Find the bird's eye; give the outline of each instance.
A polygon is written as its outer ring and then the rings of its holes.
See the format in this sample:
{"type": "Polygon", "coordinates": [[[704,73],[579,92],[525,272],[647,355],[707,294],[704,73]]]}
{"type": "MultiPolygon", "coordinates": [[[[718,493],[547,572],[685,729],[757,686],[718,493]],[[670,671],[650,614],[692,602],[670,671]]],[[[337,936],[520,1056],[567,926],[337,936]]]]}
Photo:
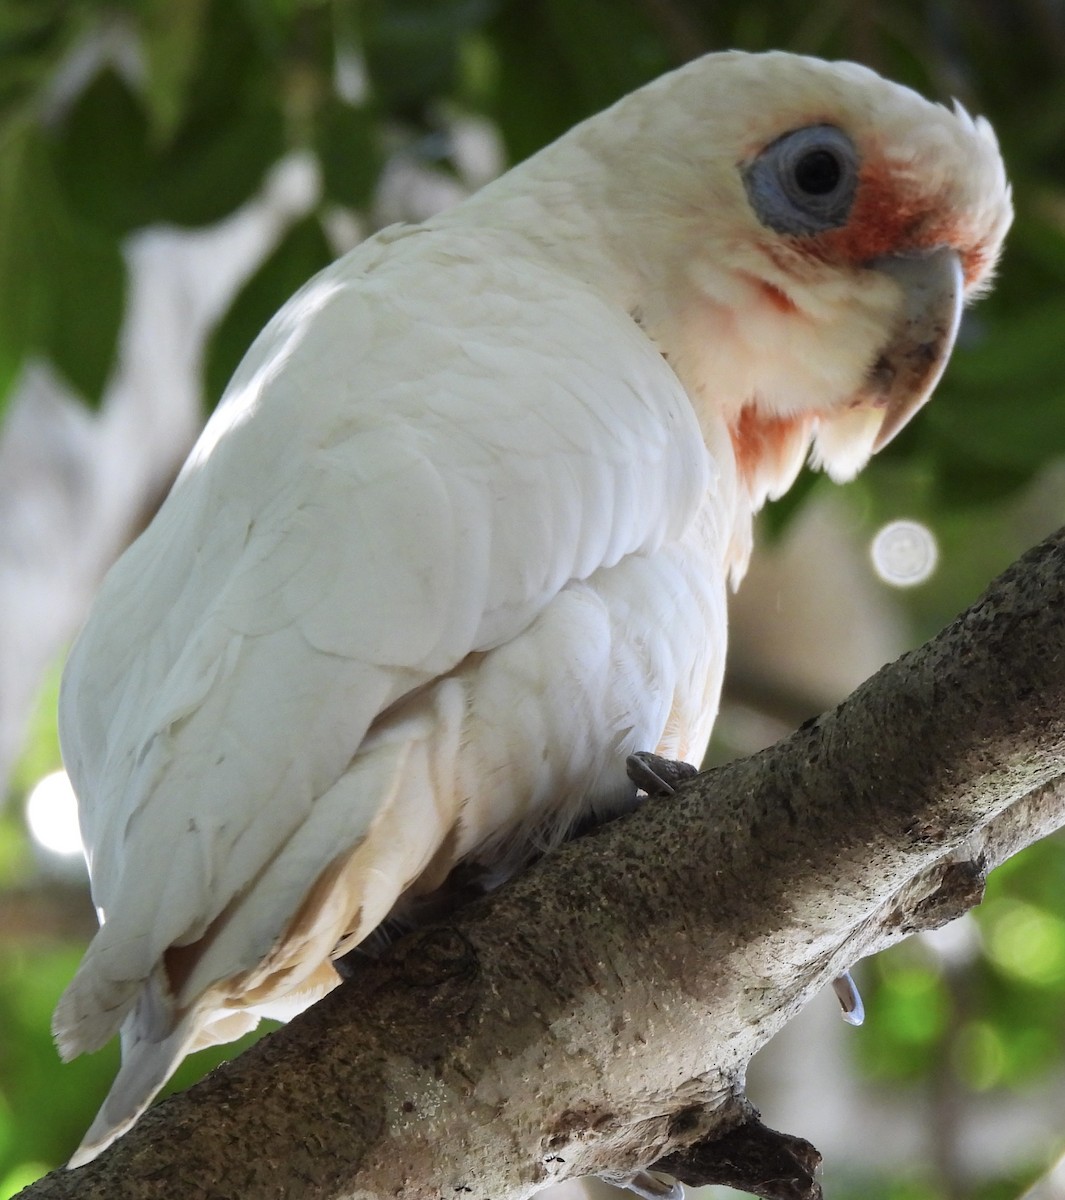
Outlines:
{"type": "Polygon", "coordinates": [[[843,131],[833,126],[817,125],[792,131],[775,140],[741,168],[748,199],[755,214],[762,224],[780,233],[799,235],[809,235],[844,225],[850,214],[858,184],[859,157],[853,142],[843,131]]]}
{"type": "Polygon", "coordinates": [[[826,149],[817,149],[806,154],[795,163],[794,176],[796,185],[804,193],[817,196],[829,194],[837,187],[844,172],[835,154],[826,149]]]}

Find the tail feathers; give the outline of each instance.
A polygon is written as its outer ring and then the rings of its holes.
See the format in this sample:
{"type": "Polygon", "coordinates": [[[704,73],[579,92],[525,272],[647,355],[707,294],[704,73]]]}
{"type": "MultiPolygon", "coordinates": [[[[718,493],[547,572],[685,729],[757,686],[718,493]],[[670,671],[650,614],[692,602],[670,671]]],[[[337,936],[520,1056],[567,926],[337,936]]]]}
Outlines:
{"type": "Polygon", "coordinates": [[[163,1014],[169,1012],[169,1003],[161,993],[162,984],[158,974],[146,983],[137,999],[136,1007],[126,1018],[121,1028],[122,1065],[102,1106],[81,1144],[68,1163],[71,1169],[91,1161],[134,1124],[192,1047],[198,1037],[202,1014],[197,1007],[185,1014],[169,1032],[162,1033],[160,1025],[169,1024],[163,1014]]]}
{"type": "Polygon", "coordinates": [[[52,1032],[62,1061],[69,1061],[82,1053],[92,1052],[101,1048],[117,1033],[136,1002],[143,981],[137,978],[114,981],[101,977],[98,960],[91,946],[76,974],[59,999],[52,1021],[52,1032]]]}
{"type": "Polygon", "coordinates": [[[460,851],[459,819],[465,796],[453,779],[467,706],[464,682],[453,678],[438,685],[373,730],[350,769],[315,802],[313,813],[195,942],[149,957],[149,933],[135,933],[140,914],[129,913],[130,926],[104,925],[57,1009],[53,1027],[64,1058],[103,1045],[121,1024],[122,1065],[108,1096],[69,1166],[89,1162],[135,1123],[187,1053],[199,1047],[236,1037],[253,1027],[261,1010],[284,1006],[286,1017],[311,1003],[339,981],[331,962],[339,943],[358,944],[386,918],[403,892],[420,881],[429,890],[443,881],[460,851]],[[363,813],[361,835],[352,847],[352,813],[363,813]]]}

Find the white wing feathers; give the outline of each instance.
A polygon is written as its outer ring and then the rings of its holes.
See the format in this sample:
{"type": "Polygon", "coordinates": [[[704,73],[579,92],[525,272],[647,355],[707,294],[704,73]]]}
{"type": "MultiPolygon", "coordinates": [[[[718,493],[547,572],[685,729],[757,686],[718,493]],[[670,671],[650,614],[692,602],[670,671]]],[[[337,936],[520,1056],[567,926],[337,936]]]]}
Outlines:
{"type": "MultiPolygon", "coordinates": [[[[241,971],[247,996],[312,888],[333,861],[358,884],[359,929],[369,932],[430,862],[468,798],[453,784],[437,788],[433,772],[453,771],[470,692],[463,664],[528,630],[569,584],[682,537],[710,487],[710,465],[690,403],[654,347],[624,313],[553,267],[496,252],[453,230],[387,238],[361,248],[310,283],[269,325],[250,352],[157,520],[112,572],[68,666],[61,707],[63,746],[78,794],[102,926],[56,1014],[57,1037],[67,1055],[101,1045],[115,1031],[149,982],[125,1041],[154,1040],[158,1063],[124,1068],[113,1094],[131,1121],[196,1036],[198,996],[241,971]],[[420,705],[403,700],[449,672],[455,679],[420,705]],[[167,986],[159,984],[164,954],[198,942],[189,964],[170,952],[167,986]],[[354,867],[361,841],[374,852],[354,867]]],[[[293,986],[333,949],[324,945],[317,960],[289,966],[293,986]]]]}

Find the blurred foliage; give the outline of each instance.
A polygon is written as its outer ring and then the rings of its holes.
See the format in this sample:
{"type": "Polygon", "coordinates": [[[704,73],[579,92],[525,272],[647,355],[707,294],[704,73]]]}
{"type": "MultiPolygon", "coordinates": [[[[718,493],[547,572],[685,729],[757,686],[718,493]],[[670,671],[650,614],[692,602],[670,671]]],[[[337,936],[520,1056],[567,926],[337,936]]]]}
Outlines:
{"type": "MultiPolygon", "coordinates": [[[[984,903],[941,936],[915,938],[869,962],[862,977],[875,1036],[858,1038],[854,1044],[863,1074],[881,1093],[906,1095],[908,1102],[928,1112],[941,1148],[950,1145],[939,1168],[952,1177],[953,1188],[916,1163],[901,1171],[897,1184],[920,1171],[927,1196],[1017,1197],[1047,1170],[1047,1154],[1062,1152],[1060,1144],[1015,1157],[1014,1166],[1001,1177],[977,1181],[960,1154],[966,1097],[1004,1104],[1024,1093],[1043,1096],[1042,1104],[1060,1105],[1065,1038],[1065,841],[1054,837],[1034,845],[999,868],[989,879],[984,903]]],[[[854,1194],[885,1195],[875,1181],[863,1180],[854,1194]]]]}
{"type": "MultiPolygon", "coordinates": [[[[294,227],[248,282],[218,326],[204,363],[209,404],[268,315],[330,255],[326,218],[337,209],[353,211],[369,229],[384,163],[399,153],[450,166],[449,119],[458,111],[493,121],[513,161],[672,65],[708,50],[778,48],[861,61],[938,99],[956,96],[997,128],[1015,185],[1018,215],[996,292],[967,319],[952,367],[934,403],[851,489],[854,509],[869,528],[899,512],[926,521],[961,568],[908,598],[919,632],[931,633],[1017,551],[1007,502],[1028,489],[1065,452],[1065,9],[1050,0],[387,0],[0,0],[0,408],[29,356],[47,357],[89,404],[99,404],[114,360],[125,300],[124,237],[148,224],[202,225],[223,219],[256,193],[269,169],[287,150],[304,150],[320,163],[322,188],[318,209],[294,227]]],[[[999,871],[977,918],[979,936],[967,961],[948,965],[918,941],[872,963],[867,984],[874,1028],[859,1042],[866,1076],[884,1089],[988,1094],[1061,1075],[1065,1044],[1065,847],[1048,841],[999,871]]],[[[0,929],[0,1200],[69,1153],[102,1097],[114,1067],[114,1050],[61,1068],[47,1037],[48,1015],[79,951],[61,930],[20,930],[13,920],[0,929]]],[[[0,823],[0,890],[53,886],[70,906],[85,908],[84,894],[36,858],[19,821],[0,823]]],[[[913,1165],[892,1179],[838,1180],[834,1195],[924,1200],[964,1194],[939,1170],[913,1165]]],[[[41,721],[16,786],[17,799],[58,759],[49,717],[41,721]]],[[[986,1198],[1017,1195],[1023,1182],[1014,1168],[963,1193],[986,1198]]],[[[809,475],[768,520],[779,527],[821,482],[809,475]]],[[[176,1087],[203,1068],[202,1061],[185,1066],[176,1087]]],[[[1019,1171],[1028,1180],[1046,1166],[1034,1160],[1019,1171]]]]}

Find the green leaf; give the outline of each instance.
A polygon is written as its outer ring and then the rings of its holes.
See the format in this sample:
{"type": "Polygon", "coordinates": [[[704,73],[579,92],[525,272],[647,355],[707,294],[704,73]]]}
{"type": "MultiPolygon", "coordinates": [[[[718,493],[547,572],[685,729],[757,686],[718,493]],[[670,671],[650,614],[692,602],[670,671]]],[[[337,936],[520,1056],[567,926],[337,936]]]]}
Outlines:
{"type": "Polygon", "coordinates": [[[274,251],[248,281],[215,331],[208,348],[205,369],[205,389],[212,407],[221,396],[229,380],[251,343],[282,304],[313,275],[333,260],[332,252],[317,218],[309,217],[295,224],[274,251]]]}
{"type": "Polygon", "coordinates": [[[919,419],[920,436],[933,450],[946,471],[971,475],[974,463],[1002,476],[999,487],[987,497],[1005,495],[1012,487],[1006,475],[1028,476],[1065,451],[1065,380],[1060,334],[1065,327],[1065,302],[1053,297],[1022,311],[980,322],[979,337],[974,344],[958,346],[943,386],[919,419]]]}
{"type": "Polygon", "coordinates": [[[6,398],[28,354],[44,329],[46,291],[36,259],[36,219],[45,185],[43,160],[36,131],[30,125],[18,124],[7,128],[0,139],[0,397],[6,398]]]}
{"type": "Polygon", "coordinates": [[[548,0],[548,9],[555,36],[570,65],[573,77],[578,82],[583,106],[590,112],[598,111],[667,70],[672,64],[643,7],[638,5],[619,5],[612,0],[548,0]]]}
{"type": "Polygon", "coordinates": [[[316,147],[322,168],[324,189],[327,196],[338,203],[357,208],[365,207],[370,201],[384,162],[384,154],[379,137],[379,122],[369,110],[352,106],[331,97],[321,109],[316,135],[316,147]]]}
{"type": "Polygon", "coordinates": [[[544,5],[510,3],[491,28],[498,55],[499,79],[494,116],[498,122],[512,158],[525,158],[578,122],[673,65],[662,39],[653,28],[642,6],[617,4],[609,0],[549,0],[544,5]]]}
{"type": "Polygon", "coordinates": [[[125,267],[116,241],[72,217],[55,178],[50,156],[39,131],[26,125],[8,130],[0,145],[0,394],[6,395],[29,352],[45,355],[90,403],[98,403],[113,364],[125,301],[125,267]]]}
{"type": "Polygon", "coordinates": [[[125,309],[127,271],[118,244],[86,227],[79,228],[60,219],[56,223],[53,239],[44,258],[44,269],[50,272],[49,319],[39,348],[92,406],[98,403],[111,373],[125,309]]]}
{"type": "Polygon", "coordinates": [[[496,50],[499,81],[495,102],[490,114],[497,121],[511,161],[523,160],[563,133],[589,113],[564,52],[539,6],[512,3],[493,25],[492,34],[496,50]]]}
{"type": "Polygon", "coordinates": [[[1029,475],[1065,451],[1065,380],[1029,382],[1020,379],[1014,385],[992,390],[971,390],[964,394],[945,389],[920,417],[928,434],[938,436],[937,456],[946,463],[967,459],[1000,471],[1029,475]]]}
{"type": "Polygon", "coordinates": [[[497,5],[495,0],[371,0],[364,8],[364,49],[375,94],[385,108],[416,113],[426,103],[452,91],[458,78],[459,50],[462,37],[482,26],[497,5]]]}
{"type": "Polygon", "coordinates": [[[6,0],[0,7],[0,118],[9,119],[20,111],[27,111],[40,88],[45,84],[70,46],[84,31],[84,15],[63,0],[6,0]]]}
{"type": "Polygon", "coordinates": [[[200,46],[192,64],[192,73],[187,88],[188,111],[184,125],[210,117],[216,120],[235,107],[246,107],[253,102],[279,104],[280,91],[277,70],[276,54],[264,51],[261,23],[256,17],[266,6],[256,3],[241,3],[234,0],[208,0],[201,16],[200,46]]]}
{"type": "Polygon", "coordinates": [[[185,63],[182,69],[193,74],[181,82],[183,100],[177,100],[178,81],[172,79],[163,85],[169,98],[161,101],[151,73],[144,96],[134,93],[123,78],[110,68],[101,71],[80,94],[52,137],[54,165],[65,192],[65,202],[83,219],[114,235],[158,221],[187,225],[204,225],[227,217],[259,188],[265,173],[284,151],[282,115],[276,95],[271,92],[269,65],[256,59],[253,45],[235,66],[220,60],[217,39],[231,39],[224,52],[230,56],[232,44],[249,45],[248,33],[224,6],[197,0],[195,29],[175,19],[169,32],[192,40],[194,32],[203,32],[203,58],[185,63]]]}
{"type": "Polygon", "coordinates": [[[152,169],[148,151],[148,123],[141,103],[118,74],[111,68],[101,71],[81,93],[50,142],[56,175],[63,189],[65,202],[83,219],[116,235],[148,223],[153,215],[148,195],[152,169]]]}
{"type": "Polygon", "coordinates": [[[950,438],[941,441],[937,447],[935,476],[931,496],[935,507],[941,509],[968,509],[1000,504],[1017,495],[1030,481],[1033,473],[1030,467],[991,462],[980,456],[961,439],[950,438]]]}
{"type": "Polygon", "coordinates": [[[190,226],[209,224],[228,216],[258,190],[269,167],[279,159],[284,148],[281,114],[275,109],[261,108],[234,112],[220,118],[202,118],[185,126],[155,169],[151,191],[152,209],[159,219],[190,226]]]}
{"type": "Polygon", "coordinates": [[[998,316],[992,324],[977,313],[972,320],[979,333],[973,342],[966,344],[966,326],[962,330],[962,339],[951,361],[949,379],[952,388],[964,388],[1009,395],[1037,380],[1062,378],[1062,332],[1065,328],[1065,298],[1052,294],[1047,300],[1038,299],[1022,311],[1012,310],[1008,316],[998,316]]]}
{"type": "Polygon", "coordinates": [[[249,25],[241,20],[239,4],[194,0],[187,6],[152,0],[145,18],[148,48],[160,61],[150,61],[143,94],[135,93],[115,69],[103,69],[81,92],[54,134],[55,167],[72,210],[109,233],[122,233],[160,220],[189,226],[206,224],[228,217],[258,189],[267,170],[285,151],[277,62],[263,57],[249,25]],[[234,59],[232,45],[242,45],[242,54],[234,59]]]}
{"type": "Polygon", "coordinates": [[[142,44],[147,61],[145,93],[153,133],[157,141],[164,141],[174,133],[186,114],[197,61],[203,49],[210,0],[142,0],[141,20],[142,44]]]}
{"type": "Polygon", "coordinates": [[[149,198],[153,218],[191,226],[211,223],[229,215],[259,189],[267,170],[285,150],[279,60],[265,55],[257,29],[241,5],[228,0],[210,0],[200,19],[202,26],[199,47],[186,88],[186,114],[152,164],[149,198]]]}
{"type": "MultiPolygon", "coordinates": [[[[1065,213],[1059,212],[1055,221],[1055,208],[1061,209],[1063,203],[1061,197],[1051,196],[1046,199],[1047,216],[1036,214],[1018,219],[1010,234],[1004,272],[998,282],[998,288],[1010,285],[1016,274],[1018,286],[1017,291],[1023,296],[1030,286],[1034,270],[1046,275],[1048,283],[1058,286],[1065,282],[1065,232],[1061,220],[1065,213]]],[[[1003,293],[997,291],[996,299],[1003,293]]]]}

